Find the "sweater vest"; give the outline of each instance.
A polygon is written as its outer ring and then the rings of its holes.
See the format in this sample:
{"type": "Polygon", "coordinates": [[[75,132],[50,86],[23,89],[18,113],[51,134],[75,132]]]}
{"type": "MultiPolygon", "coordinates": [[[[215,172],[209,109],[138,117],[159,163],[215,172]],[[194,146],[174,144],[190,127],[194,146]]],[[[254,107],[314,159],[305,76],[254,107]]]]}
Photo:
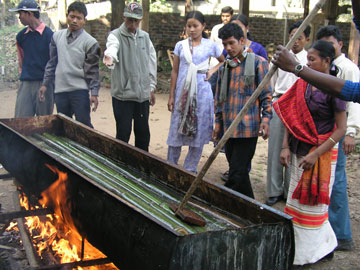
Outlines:
{"type": "Polygon", "coordinates": [[[40,81],[43,79],[45,67],[49,59],[49,46],[51,39],[53,35],[53,31],[46,26],[42,34],[36,31],[30,31],[25,34],[27,27],[18,33],[16,39],[18,44],[23,51],[24,55],[22,66],[22,71],[20,77],[20,81],[40,81]]]}
{"type": "Polygon", "coordinates": [[[56,67],[55,76],[55,93],[69,92],[77,90],[88,90],[88,85],[85,79],[84,65],[86,54],[92,46],[93,46],[97,43],[96,39],[91,36],[84,30],[72,43],[68,44],[66,34],[67,36],[67,29],[59,30],[60,31],[55,32],[53,38],[56,45],[58,57],[58,63],[56,67]]]}

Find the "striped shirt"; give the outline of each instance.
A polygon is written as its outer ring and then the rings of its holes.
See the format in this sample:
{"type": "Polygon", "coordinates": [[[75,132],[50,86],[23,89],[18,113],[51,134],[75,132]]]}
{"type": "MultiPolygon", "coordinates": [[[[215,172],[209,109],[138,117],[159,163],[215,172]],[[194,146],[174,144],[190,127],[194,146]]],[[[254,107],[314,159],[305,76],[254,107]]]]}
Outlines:
{"type": "MultiPolygon", "coordinates": [[[[256,89],[265,76],[268,71],[268,62],[263,58],[256,55],[255,60],[255,79],[253,85],[250,87],[245,88],[244,75],[246,59],[235,68],[229,69],[230,77],[227,96],[227,100],[221,104],[218,102],[220,94],[217,90],[215,101],[216,107],[216,125],[223,125],[225,133],[228,128],[256,89]]],[[[251,106],[248,111],[232,134],[232,138],[249,138],[258,136],[259,128],[261,123],[269,124],[272,117],[271,103],[272,97],[272,92],[270,83],[268,83],[256,101],[256,103],[251,106]]],[[[221,79],[219,79],[218,89],[220,89],[221,79]]]]}

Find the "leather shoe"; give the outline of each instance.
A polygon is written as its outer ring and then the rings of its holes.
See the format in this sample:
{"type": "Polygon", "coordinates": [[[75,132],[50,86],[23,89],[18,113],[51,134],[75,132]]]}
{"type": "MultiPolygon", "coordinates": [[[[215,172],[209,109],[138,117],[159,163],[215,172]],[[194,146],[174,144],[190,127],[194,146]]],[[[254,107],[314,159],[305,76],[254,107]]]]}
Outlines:
{"type": "Polygon", "coordinates": [[[334,249],[337,251],[350,251],[354,249],[355,247],[354,243],[352,239],[337,239],[338,243],[338,246],[334,249]]]}
{"type": "Polygon", "coordinates": [[[221,175],[221,179],[225,182],[227,182],[229,178],[229,170],[228,170],[221,175]]]}
{"type": "Polygon", "coordinates": [[[321,259],[319,260],[332,260],[334,257],[334,251],[328,254],[324,257],[321,259]]]}
{"type": "Polygon", "coordinates": [[[269,197],[266,201],[265,204],[269,206],[271,206],[282,200],[282,195],[280,196],[269,197]]]}

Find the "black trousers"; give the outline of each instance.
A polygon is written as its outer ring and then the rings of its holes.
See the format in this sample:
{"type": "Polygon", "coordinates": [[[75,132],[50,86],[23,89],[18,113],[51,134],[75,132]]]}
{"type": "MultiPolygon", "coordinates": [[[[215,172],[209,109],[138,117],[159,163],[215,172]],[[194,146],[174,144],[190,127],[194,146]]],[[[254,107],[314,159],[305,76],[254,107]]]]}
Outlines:
{"type": "Polygon", "coordinates": [[[245,195],[249,197],[254,198],[254,196],[250,180],[249,173],[248,169],[251,164],[252,159],[254,155],[258,137],[252,138],[230,138],[225,145],[225,151],[227,159],[229,162],[229,179],[224,186],[226,186],[245,195]]]}
{"type": "Polygon", "coordinates": [[[93,128],[91,123],[90,112],[91,108],[90,107],[90,103],[89,90],[76,90],[71,92],[55,93],[55,101],[58,113],[62,113],[71,118],[74,114],[76,120],[92,128],[93,128]]]}
{"type": "Polygon", "coordinates": [[[121,101],[112,97],[113,111],[116,123],[116,138],[125,142],[128,143],[131,134],[132,126],[132,122],[134,121],[135,146],[143,150],[148,151],[149,144],[150,140],[150,132],[148,120],[149,120],[149,109],[150,103],[147,101],[141,103],[133,101],[121,101]]]}

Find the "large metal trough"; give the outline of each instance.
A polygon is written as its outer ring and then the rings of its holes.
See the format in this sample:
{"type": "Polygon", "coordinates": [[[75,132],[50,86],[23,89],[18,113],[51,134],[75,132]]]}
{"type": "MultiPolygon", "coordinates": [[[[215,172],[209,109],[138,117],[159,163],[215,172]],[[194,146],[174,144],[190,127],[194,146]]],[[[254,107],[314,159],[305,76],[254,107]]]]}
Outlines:
{"type": "Polygon", "coordinates": [[[193,195],[192,202],[245,225],[240,227],[221,230],[209,230],[199,233],[183,234],[153,218],[151,214],[136,207],[123,198],[92,181],[88,177],[35,144],[29,138],[32,134],[45,132],[56,135],[63,136],[121,163],[125,163],[130,168],[140,172],[147,180],[171,193],[183,196],[194,179],[194,175],[153,155],[138,149],[79,123],[62,115],[54,115],[41,117],[10,119],[0,119],[0,162],[17,180],[28,195],[37,197],[52,184],[57,178],[44,164],[54,165],[68,174],[67,191],[71,200],[71,214],[75,224],[80,233],[87,237],[88,241],[107,255],[121,270],[132,269],[178,269],[207,269],[238,269],[249,270],[260,269],[279,270],[292,268],[294,253],[294,238],[291,217],[220,185],[211,183],[205,179],[193,195]]]}

